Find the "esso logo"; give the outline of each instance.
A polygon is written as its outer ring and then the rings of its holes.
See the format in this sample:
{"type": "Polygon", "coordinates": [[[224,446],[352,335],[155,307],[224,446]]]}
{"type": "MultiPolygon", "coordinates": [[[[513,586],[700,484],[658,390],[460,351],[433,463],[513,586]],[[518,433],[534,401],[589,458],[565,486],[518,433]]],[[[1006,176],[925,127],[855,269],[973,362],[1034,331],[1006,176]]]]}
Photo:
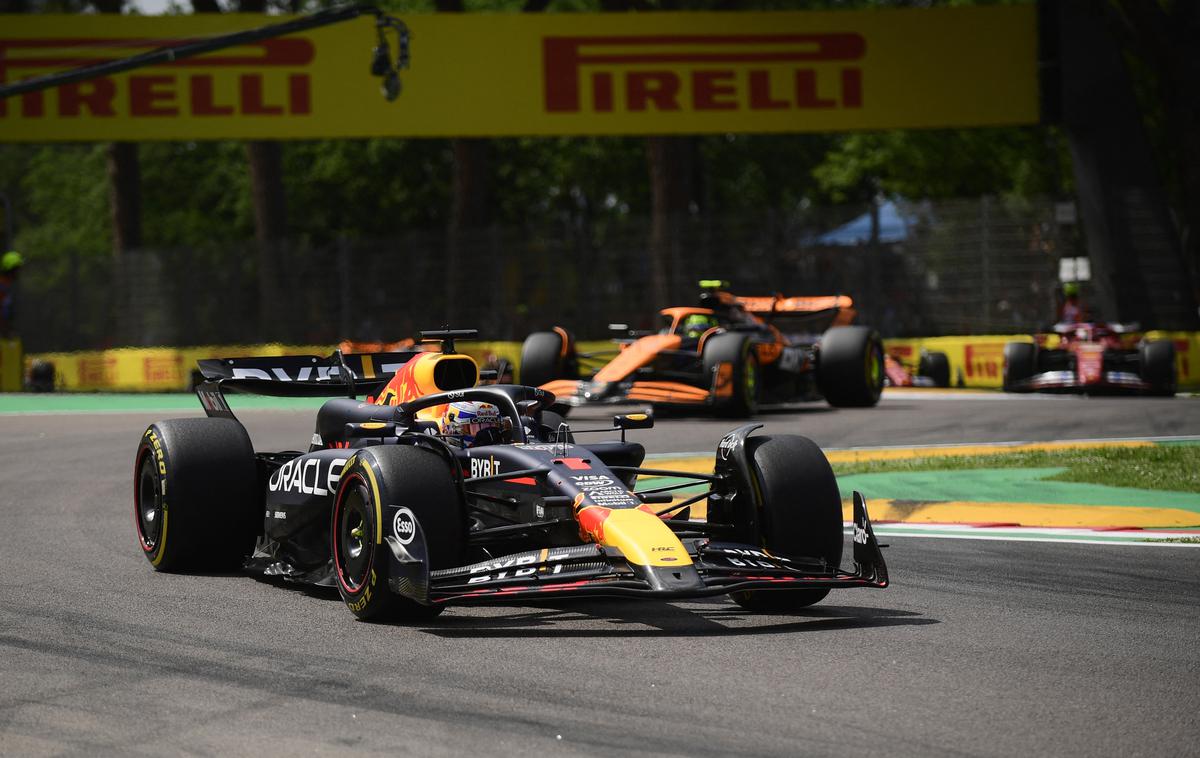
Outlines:
{"type": "Polygon", "coordinates": [[[407,508],[400,508],[396,513],[393,520],[393,529],[394,535],[399,542],[404,545],[410,544],[416,536],[416,520],[412,511],[407,508]]]}

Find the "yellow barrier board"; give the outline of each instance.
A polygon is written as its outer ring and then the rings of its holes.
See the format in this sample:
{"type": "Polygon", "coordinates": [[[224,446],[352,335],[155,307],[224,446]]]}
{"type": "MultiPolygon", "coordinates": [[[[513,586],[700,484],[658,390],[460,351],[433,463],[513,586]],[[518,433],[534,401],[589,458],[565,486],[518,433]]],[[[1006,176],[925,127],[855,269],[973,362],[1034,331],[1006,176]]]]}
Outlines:
{"type": "Polygon", "coordinates": [[[0,338],[0,392],[18,392],[22,390],[23,386],[24,364],[22,348],[22,342],[18,339],[8,339],[0,338]]]}
{"type": "MultiPolygon", "coordinates": [[[[133,348],[71,353],[48,353],[26,356],[26,365],[39,358],[54,363],[60,388],[69,391],[172,391],[188,389],[197,360],[218,357],[270,356],[299,354],[324,356],[332,353],[333,345],[264,345],[210,346],[179,348],[133,348]]],[[[1029,335],[992,335],[971,337],[941,337],[886,340],[885,345],[889,352],[914,361],[922,349],[946,352],[950,364],[952,384],[965,387],[997,389],[1002,386],[1003,346],[1009,341],[1033,341],[1029,335]]],[[[1184,389],[1200,388],[1200,333],[1154,331],[1146,334],[1147,339],[1171,339],[1176,345],[1179,386],[1184,389]]],[[[491,358],[502,358],[513,364],[518,379],[521,344],[516,342],[465,342],[458,345],[459,350],[476,358],[482,364],[491,358]]],[[[616,349],[611,341],[587,341],[576,344],[581,352],[616,349]]],[[[10,353],[5,352],[0,360],[0,377],[8,377],[7,359],[10,353]]],[[[15,390],[20,389],[20,372],[15,372],[15,390]]]]}
{"type": "MultiPolygon", "coordinates": [[[[1014,341],[1033,342],[1031,335],[989,335],[898,339],[885,340],[886,350],[905,362],[915,362],[922,350],[945,352],[950,365],[952,386],[999,389],[1002,385],[1004,344],[1014,341]]],[[[1144,334],[1148,340],[1169,339],[1175,343],[1178,381],[1181,388],[1200,388],[1200,333],[1151,331],[1144,334]]]]}
{"type": "Polygon", "coordinates": [[[54,364],[58,388],[67,391],[123,391],[146,392],[181,391],[189,388],[197,360],[218,357],[273,356],[299,354],[329,355],[332,348],[328,346],[297,346],[270,344],[249,346],[224,346],[177,348],[133,348],[65,353],[46,353],[27,357],[28,362],[41,358],[54,364]]]}
{"type": "MultiPolygon", "coordinates": [[[[285,345],[275,343],[263,345],[209,346],[178,348],[132,348],[64,353],[46,353],[27,356],[27,365],[38,359],[49,361],[55,365],[58,389],[68,391],[99,391],[144,392],[181,391],[191,388],[198,360],[212,358],[293,355],[329,356],[335,347],[328,345],[285,345]]],[[[520,352],[520,344],[511,342],[476,342],[457,345],[460,351],[472,355],[481,364],[491,356],[508,359],[516,365],[520,352]]],[[[18,372],[18,383],[13,391],[20,389],[18,372]]]]}
{"type": "MultiPolygon", "coordinates": [[[[0,141],[246,139],[789,132],[1024,124],[1038,121],[1035,7],[1017,6],[820,12],[451,14],[402,15],[412,34],[411,69],[402,73],[403,91],[395,102],[386,102],[368,68],[376,34],[371,17],[0,101],[0,141]]],[[[0,16],[0,79],[10,81],[138,54],[153,48],[282,21],[285,17],[225,14],[152,17],[38,14],[0,16]]]]}

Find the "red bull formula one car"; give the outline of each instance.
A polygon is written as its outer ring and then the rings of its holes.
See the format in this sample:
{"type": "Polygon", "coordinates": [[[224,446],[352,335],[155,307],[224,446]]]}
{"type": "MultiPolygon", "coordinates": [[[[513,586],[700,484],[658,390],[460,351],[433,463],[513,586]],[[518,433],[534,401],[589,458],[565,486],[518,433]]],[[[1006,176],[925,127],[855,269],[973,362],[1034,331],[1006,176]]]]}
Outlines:
{"type": "Polygon", "coordinates": [[[1177,387],[1175,348],[1171,340],[1142,340],[1134,327],[1115,324],[1085,322],[1056,324],[1053,335],[1037,334],[1032,342],[1009,342],[1004,349],[1003,389],[1008,392],[1054,391],[1100,393],[1130,392],[1164,396],[1174,395],[1177,387]],[[1052,337],[1057,337],[1057,346],[1051,347],[1052,337]]]}
{"type": "Polygon", "coordinates": [[[208,416],[152,423],[136,449],[133,490],[137,536],[142,554],[160,572],[242,568],[261,575],[337,588],[350,611],[360,619],[428,620],[450,605],[599,596],[670,599],[728,594],[749,610],[784,611],[816,603],[834,588],[887,587],[887,571],[861,495],[854,494],[853,571],[840,569],[843,546],[841,495],[821,449],[804,437],[755,435],[754,423],[731,431],[715,448],[713,474],[690,474],[643,468],[644,447],[624,439],[627,430],[653,426],[648,414],[616,416],[611,429],[571,429],[548,409],[555,396],[538,388],[513,385],[476,386],[480,376],[473,358],[453,352],[452,340],[467,332],[426,333],[445,342],[444,351],[200,361],[206,382],[196,390],[208,416]],[[224,398],[228,390],[295,396],[344,394],[322,405],[308,451],[257,452],[224,398]],[[669,476],[673,484],[637,489],[639,477],[669,476]],[[620,439],[579,443],[586,433],[619,432],[620,439]],[[705,501],[707,521],[690,520],[690,506],[705,501]],[[688,495],[674,501],[671,493],[690,488],[688,495]]]}
{"type": "Polygon", "coordinates": [[[876,405],[885,382],[885,359],[882,342],[875,329],[851,324],[856,313],[848,296],[810,297],[750,297],[733,295],[723,289],[728,283],[705,280],[698,306],[669,307],[660,311],[661,328],[651,333],[629,332],[624,325],[611,325],[625,334],[612,350],[580,354],[570,334],[562,328],[531,334],[523,344],[520,368],[521,382],[555,393],[559,410],[586,404],[641,402],[665,406],[706,407],[722,415],[748,416],[762,406],[824,397],[831,405],[864,407],[876,405]]]}

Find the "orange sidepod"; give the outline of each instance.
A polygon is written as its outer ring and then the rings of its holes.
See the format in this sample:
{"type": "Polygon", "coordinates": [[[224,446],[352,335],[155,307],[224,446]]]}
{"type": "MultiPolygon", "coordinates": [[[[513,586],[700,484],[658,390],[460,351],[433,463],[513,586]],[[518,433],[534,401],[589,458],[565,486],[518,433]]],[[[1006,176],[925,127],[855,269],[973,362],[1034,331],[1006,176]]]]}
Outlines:
{"type": "Polygon", "coordinates": [[[582,537],[598,544],[619,549],[630,563],[645,566],[679,567],[692,564],[692,560],[678,538],[664,522],[645,506],[629,509],[613,509],[583,503],[577,514],[582,537]]]}
{"type": "Polygon", "coordinates": [[[670,334],[666,335],[651,335],[641,338],[630,344],[624,349],[596,374],[593,379],[599,382],[615,382],[623,380],[636,370],[652,361],[661,351],[679,348],[682,341],[678,335],[670,334]]]}
{"type": "Polygon", "coordinates": [[[635,381],[626,393],[627,400],[642,401],[660,403],[706,403],[709,398],[709,390],[695,387],[678,382],[635,381]]]}
{"type": "Polygon", "coordinates": [[[557,397],[563,397],[572,396],[576,394],[579,384],[579,380],[561,379],[545,383],[540,388],[551,393],[557,397]]]}

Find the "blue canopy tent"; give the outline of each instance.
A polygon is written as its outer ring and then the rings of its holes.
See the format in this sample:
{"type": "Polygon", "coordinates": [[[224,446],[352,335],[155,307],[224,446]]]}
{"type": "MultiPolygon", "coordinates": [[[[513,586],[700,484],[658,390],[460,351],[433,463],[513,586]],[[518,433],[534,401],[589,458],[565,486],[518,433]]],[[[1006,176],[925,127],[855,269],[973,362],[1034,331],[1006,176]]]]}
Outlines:
{"type": "MultiPolygon", "coordinates": [[[[810,244],[836,246],[857,246],[871,242],[872,215],[868,212],[834,229],[808,241],[810,244]]],[[[916,214],[902,215],[895,202],[889,200],[879,205],[879,242],[885,244],[903,242],[909,237],[909,228],[917,224],[916,214]]]]}

